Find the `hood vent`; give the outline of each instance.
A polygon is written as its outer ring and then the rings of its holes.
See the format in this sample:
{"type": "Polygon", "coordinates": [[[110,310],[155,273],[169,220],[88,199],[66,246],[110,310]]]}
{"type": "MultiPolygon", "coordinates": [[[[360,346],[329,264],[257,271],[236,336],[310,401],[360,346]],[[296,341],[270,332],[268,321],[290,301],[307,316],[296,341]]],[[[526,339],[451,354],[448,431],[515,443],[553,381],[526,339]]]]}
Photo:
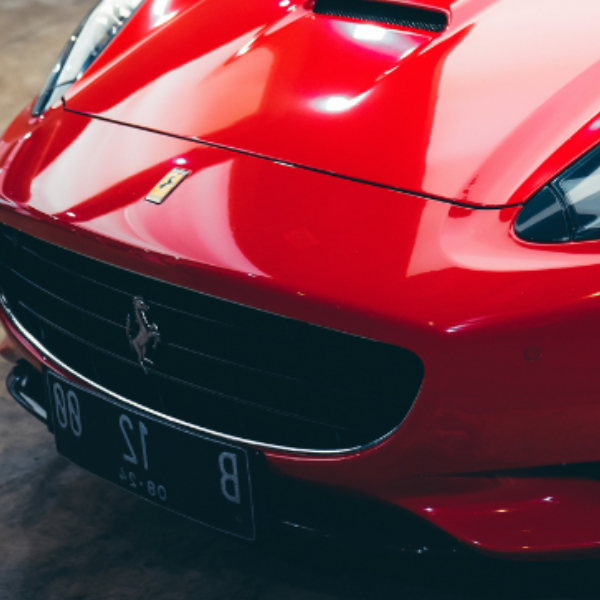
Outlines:
{"type": "Polygon", "coordinates": [[[365,0],[316,0],[313,12],[319,14],[364,21],[375,22],[434,32],[442,32],[448,25],[447,15],[438,11],[386,2],[381,2],[365,0]]]}

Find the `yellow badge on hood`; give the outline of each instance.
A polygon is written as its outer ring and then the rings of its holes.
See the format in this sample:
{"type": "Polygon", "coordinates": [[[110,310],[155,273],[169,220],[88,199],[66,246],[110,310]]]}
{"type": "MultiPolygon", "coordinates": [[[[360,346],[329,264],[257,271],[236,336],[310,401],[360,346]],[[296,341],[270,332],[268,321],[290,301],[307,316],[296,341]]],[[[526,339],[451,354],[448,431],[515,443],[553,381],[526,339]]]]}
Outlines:
{"type": "Polygon", "coordinates": [[[162,204],[167,198],[183,181],[191,172],[187,170],[177,168],[172,170],[169,174],[162,179],[146,198],[147,201],[157,204],[162,204]]]}

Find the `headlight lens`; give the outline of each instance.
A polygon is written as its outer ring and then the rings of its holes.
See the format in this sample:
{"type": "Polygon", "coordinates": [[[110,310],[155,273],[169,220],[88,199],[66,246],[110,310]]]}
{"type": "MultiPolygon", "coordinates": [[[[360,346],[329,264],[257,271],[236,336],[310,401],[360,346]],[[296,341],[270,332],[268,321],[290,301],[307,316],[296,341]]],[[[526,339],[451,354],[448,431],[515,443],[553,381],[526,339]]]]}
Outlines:
{"type": "Polygon", "coordinates": [[[576,163],[539,192],[526,204],[516,220],[515,229],[518,236],[527,241],[543,243],[551,243],[600,239],[600,148],[596,148],[576,163]]]}
{"type": "Polygon", "coordinates": [[[69,88],[75,83],[118,34],[144,0],[102,0],[88,15],[71,37],[62,52],[44,87],[37,98],[32,114],[37,117],[44,112],[60,98],[64,95],[69,88]]]}

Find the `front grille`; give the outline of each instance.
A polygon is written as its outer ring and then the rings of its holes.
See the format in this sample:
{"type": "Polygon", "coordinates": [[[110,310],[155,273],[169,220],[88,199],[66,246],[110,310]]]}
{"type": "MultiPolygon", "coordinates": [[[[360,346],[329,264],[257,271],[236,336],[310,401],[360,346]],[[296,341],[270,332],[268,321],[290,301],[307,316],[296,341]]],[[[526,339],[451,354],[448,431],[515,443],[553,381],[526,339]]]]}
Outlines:
{"type": "Polygon", "coordinates": [[[118,395],[169,416],[209,430],[271,446],[320,451],[331,451],[360,447],[380,439],[401,424],[414,402],[423,378],[423,365],[418,357],[405,349],[342,333],[219,299],[140,275],[79,255],[0,225],[0,284],[12,312],[24,328],[46,349],[75,372],[118,395]],[[148,353],[154,365],[142,370],[126,334],[126,316],[133,313],[132,299],[137,296],[143,297],[149,307],[148,320],[158,325],[162,339],[156,350],[148,353]]]}
{"type": "Polygon", "coordinates": [[[438,11],[388,2],[380,2],[369,0],[316,0],[313,12],[324,15],[379,23],[432,32],[441,32],[445,30],[448,24],[448,19],[445,13],[438,11]]]}

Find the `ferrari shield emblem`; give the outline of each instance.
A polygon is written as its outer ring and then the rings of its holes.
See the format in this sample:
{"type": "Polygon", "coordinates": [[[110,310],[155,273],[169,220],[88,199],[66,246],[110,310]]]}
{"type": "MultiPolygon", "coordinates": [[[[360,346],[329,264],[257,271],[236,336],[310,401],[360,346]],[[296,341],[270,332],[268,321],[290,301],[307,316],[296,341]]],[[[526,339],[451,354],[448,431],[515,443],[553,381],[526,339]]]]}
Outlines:
{"type": "Polygon", "coordinates": [[[162,204],[167,198],[183,181],[191,172],[187,170],[177,168],[174,169],[166,176],[161,180],[146,198],[147,201],[157,204],[162,204]]]}

